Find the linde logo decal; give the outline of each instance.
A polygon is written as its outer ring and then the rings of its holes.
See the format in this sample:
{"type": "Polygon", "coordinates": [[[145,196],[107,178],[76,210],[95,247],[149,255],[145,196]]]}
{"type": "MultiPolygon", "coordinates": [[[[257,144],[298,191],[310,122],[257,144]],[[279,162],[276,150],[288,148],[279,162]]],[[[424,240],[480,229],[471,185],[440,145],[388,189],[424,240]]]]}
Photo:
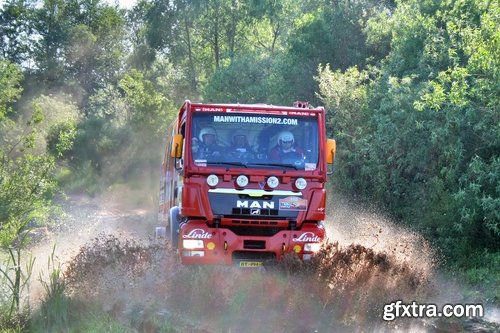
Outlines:
{"type": "Polygon", "coordinates": [[[202,239],[208,239],[212,238],[212,234],[209,233],[204,231],[203,229],[193,229],[187,235],[183,235],[183,238],[202,239]]]}
{"type": "Polygon", "coordinates": [[[299,237],[291,239],[295,242],[320,242],[320,238],[317,236],[312,232],[306,232],[302,234],[299,237]]]}
{"type": "Polygon", "coordinates": [[[259,208],[266,209],[264,208],[274,209],[274,202],[266,201],[258,202],[260,201],[254,201],[238,200],[237,203],[237,208],[259,208]]]}

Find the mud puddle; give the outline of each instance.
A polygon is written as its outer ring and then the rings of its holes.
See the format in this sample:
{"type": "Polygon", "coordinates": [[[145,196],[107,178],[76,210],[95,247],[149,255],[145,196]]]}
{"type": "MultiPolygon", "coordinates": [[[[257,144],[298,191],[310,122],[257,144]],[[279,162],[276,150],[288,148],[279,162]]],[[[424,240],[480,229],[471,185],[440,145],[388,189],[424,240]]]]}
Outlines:
{"type": "Polygon", "coordinates": [[[398,319],[388,323],[382,320],[384,305],[401,299],[404,303],[419,302],[446,303],[464,301],[458,291],[444,284],[436,269],[435,252],[420,236],[398,228],[381,216],[354,208],[344,201],[333,205],[327,215],[334,217],[327,221],[330,242],[313,261],[304,263],[288,257],[279,265],[260,270],[244,270],[231,267],[187,267],[180,264],[168,244],[158,243],[151,239],[155,225],[154,214],[144,209],[124,207],[105,200],[93,200],[83,197],[69,201],[70,213],[43,243],[49,244],[36,250],[36,255],[42,257],[56,241],[58,257],[64,262],[65,274],[73,298],[100,304],[103,310],[122,323],[140,332],[182,331],[201,332],[444,332],[495,332],[500,327],[488,320],[448,320],[398,319]]]}

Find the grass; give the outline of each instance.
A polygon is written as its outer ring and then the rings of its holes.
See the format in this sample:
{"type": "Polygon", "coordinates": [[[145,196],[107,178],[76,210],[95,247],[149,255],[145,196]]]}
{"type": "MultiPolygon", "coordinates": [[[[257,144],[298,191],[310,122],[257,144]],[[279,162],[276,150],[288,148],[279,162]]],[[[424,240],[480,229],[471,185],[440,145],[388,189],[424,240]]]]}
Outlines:
{"type": "MultiPolygon", "coordinates": [[[[134,330],[121,323],[110,314],[102,311],[102,308],[97,304],[88,304],[80,300],[68,298],[66,304],[67,306],[66,311],[68,316],[68,320],[53,320],[48,323],[43,314],[45,310],[41,309],[34,314],[29,324],[24,331],[36,333],[55,332],[81,332],[96,333],[107,332],[109,333],[134,332],[134,330]]],[[[47,304],[53,304],[52,301],[47,304]]]]}
{"type": "Polygon", "coordinates": [[[475,253],[465,267],[451,267],[450,272],[458,272],[458,275],[466,284],[464,292],[468,297],[479,301],[484,301],[499,305],[500,303],[500,290],[498,287],[500,284],[500,252],[493,253],[487,252],[475,253]]]}
{"type": "Polygon", "coordinates": [[[55,259],[55,244],[53,250],[47,262],[48,276],[47,280],[44,279],[43,272],[40,272],[39,277],[39,281],[42,285],[45,293],[45,297],[40,307],[40,320],[45,323],[45,328],[48,330],[53,327],[64,326],[68,321],[68,308],[70,299],[66,294],[66,282],[64,281],[61,263],[55,259]]]}
{"type": "Polygon", "coordinates": [[[470,298],[477,299],[479,301],[487,301],[485,302],[500,305],[500,290],[498,287],[500,284],[500,273],[497,267],[479,267],[477,268],[470,268],[465,270],[463,274],[464,280],[468,282],[463,293],[470,298]]]}

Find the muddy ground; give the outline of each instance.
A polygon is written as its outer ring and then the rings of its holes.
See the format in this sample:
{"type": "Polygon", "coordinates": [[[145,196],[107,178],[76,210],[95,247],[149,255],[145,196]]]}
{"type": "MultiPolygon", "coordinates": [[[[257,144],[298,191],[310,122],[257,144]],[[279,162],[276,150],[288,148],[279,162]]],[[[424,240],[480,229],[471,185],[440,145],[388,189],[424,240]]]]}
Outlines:
{"type": "MultiPolygon", "coordinates": [[[[38,241],[32,252],[38,258],[47,258],[56,244],[57,258],[63,265],[72,297],[97,304],[119,321],[140,332],[176,331],[207,332],[364,332],[500,332],[499,308],[487,304],[485,318],[453,319],[415,319],[403,318],[388,322],[382,320],[384,305],[395,301],[442,304],[470,302],[461,293],[460,283],[440,273],[439,254],[420,236],[397,226],[382,215],[366,208],[362,209],[340,199],[333,200],[329,207],[327,224],[329,243],[314,262],[304,264],[289,257],[280,265],[259,270],[244,270],[231,267],[187,267],[180,265],[168,243],[153,240],[156,218],[152,204],[120,200],[122,194],[116,193],[96,198],[73,196],[61,202],[68,214],[59,219],[58,223],[39,230],[35,237],[38,241]]],[[[34,283],[31,291],[33,300],[43,298],[43,290],[34,283]]],[[[44,269],[41,259],[35,271],[44,269]]]]}

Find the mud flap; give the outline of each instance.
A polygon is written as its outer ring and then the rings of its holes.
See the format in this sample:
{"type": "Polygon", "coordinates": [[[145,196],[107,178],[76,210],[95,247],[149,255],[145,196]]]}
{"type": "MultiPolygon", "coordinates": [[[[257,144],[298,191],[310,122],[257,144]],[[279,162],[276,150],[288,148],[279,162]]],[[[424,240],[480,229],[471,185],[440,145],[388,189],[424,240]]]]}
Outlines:
{"type": "Polygon", "coordinates": [[[173,248],[176,249],[178,248],[179,232],[179,209],[176,205],[176,207],[172,207],[170,210],[169,219],[169,231],[170,241],[173,248]]]}

